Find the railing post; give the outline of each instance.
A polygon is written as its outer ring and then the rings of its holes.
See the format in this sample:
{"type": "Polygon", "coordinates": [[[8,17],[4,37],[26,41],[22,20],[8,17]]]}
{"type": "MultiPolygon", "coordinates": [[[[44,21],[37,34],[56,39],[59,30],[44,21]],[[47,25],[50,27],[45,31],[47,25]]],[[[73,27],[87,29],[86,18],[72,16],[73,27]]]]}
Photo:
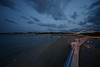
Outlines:
{"type": "Polygon", "coordinates": [[[78,43],[79,43],[79,39],[77,38],[74,40],[78,43]]]}
{"type": "Polygon", "coordinates": [[[76,43],[74,47],[74,51],[75,49],[74,54],[78,54],[78,50],[79,40],[78,38],[74,40],[76,41],[76,43]]]}
{"type": "Polygon", "coordinates": [[[78,54],[77,47],[78,44],[76,43],[74,47],[74,54],[78,54]]]}
{"type": "Polygon", "coordinates": [[[82,42],[83,38],[80,38],[80,42],[82,42]]]}

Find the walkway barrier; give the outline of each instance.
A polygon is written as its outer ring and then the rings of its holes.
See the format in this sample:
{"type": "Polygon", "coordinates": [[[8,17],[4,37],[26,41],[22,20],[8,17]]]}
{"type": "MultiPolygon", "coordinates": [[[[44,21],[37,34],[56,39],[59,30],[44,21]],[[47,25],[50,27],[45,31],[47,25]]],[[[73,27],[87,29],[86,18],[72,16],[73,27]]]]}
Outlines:
{"type": "Polygon", "coordinates": [[[64,65],[64,67],[79,67],[79,47],[87,41],[88,37],[85,37],[81,38],[76,38],[75,41],[77,42],[72,42],[71,45],[72,48],[68,57],[64,65]]]}
{"type": "Polygon", "coordinates": [[[72,60],[74,53],[74,44],[69,55],[65,63],[64,67],[70,67],[72,60]]]}

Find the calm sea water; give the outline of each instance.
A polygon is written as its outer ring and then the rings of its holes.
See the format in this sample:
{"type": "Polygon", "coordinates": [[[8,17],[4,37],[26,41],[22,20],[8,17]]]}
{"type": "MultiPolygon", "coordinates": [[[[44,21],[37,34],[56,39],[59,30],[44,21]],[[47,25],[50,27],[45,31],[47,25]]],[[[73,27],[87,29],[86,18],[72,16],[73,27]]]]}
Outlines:
{"type": "Polygon", "coordinates": [[[35,51],[35,49],[37,49],[42,46],[46,43],[54,40],[58,38],[59,38],[59,36],[53,35],[0,35],[0,67],[4,67],[13,62],[14,61],[16,61],[16,58],[22,54],[23,54],[31,50],[35,51]]]}

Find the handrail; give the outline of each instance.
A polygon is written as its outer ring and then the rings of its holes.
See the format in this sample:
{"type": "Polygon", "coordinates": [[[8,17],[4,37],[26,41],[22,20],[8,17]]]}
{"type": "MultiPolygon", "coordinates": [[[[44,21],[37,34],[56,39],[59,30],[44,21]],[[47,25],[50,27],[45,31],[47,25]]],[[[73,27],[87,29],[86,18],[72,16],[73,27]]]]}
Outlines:
{"type": "Polygon", "coordinates": [[[82,37],[84,38],[76,39],[75,38],[76,42],[72,42],[71,44],[72,48],[69,55],[68,56],[68,57],[63,67],[78,67],[79,63],[79,47],[83,44],[88,40],[88,37],[82,37]]]}
{"type": "Polygon", "coordinates": [[[69,55],[63,67],[70,67],[73,56],[74,52],[74,44],[69,55]]]}

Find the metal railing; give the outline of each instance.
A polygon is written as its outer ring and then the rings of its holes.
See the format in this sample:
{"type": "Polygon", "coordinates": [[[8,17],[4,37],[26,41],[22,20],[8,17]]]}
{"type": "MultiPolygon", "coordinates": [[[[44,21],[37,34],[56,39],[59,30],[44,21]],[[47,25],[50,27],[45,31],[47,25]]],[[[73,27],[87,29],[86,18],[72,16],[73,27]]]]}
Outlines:
{"type": "Polygon", "coordinates": [[[64,65],[64,67],[70,67],[71,63],[74,53],[74,44],[69,55],[64,65]]]}
{"type": "Polygon", "coordinates": [[[69,55],[68,56],[68,57],[63,67],[78,67],[79,63],[79,47],[83,44],[88,40],[88,37],[84,37],[79,39],[78,38],[74,40],[76,40],[76,42],[72,42],[71,44],[72,48],[69,55]],[[73,59],[74,59],[74,60],[73,61],[73,59]]]}

